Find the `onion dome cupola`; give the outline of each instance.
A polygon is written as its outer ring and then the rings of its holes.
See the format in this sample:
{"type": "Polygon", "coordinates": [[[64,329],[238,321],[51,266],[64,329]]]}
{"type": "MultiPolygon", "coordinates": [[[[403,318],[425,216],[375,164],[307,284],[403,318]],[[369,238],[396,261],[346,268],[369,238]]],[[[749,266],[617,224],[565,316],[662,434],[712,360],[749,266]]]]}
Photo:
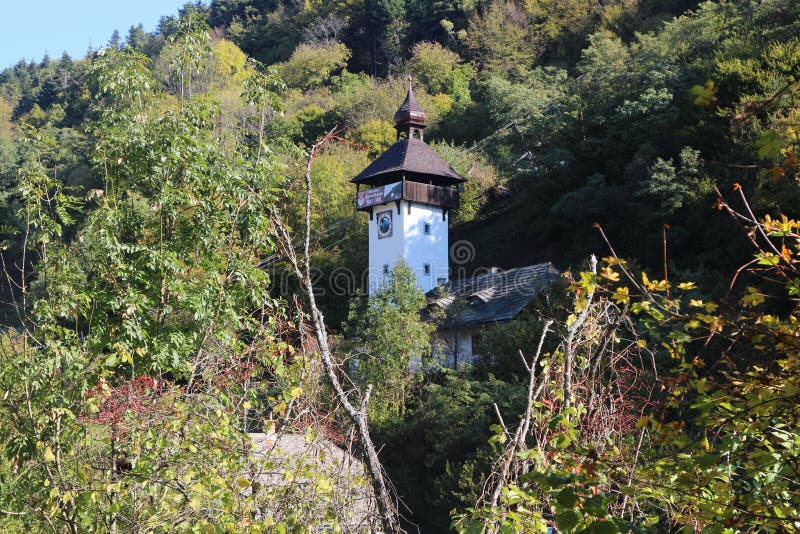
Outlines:
{"type": "Polygon", "coordinates": [[[395,126],[399,140],[404,133],[407,138],[417,137],[419,140],[423,140],[423,130],[426,125],[426,114],[414,97],[413,92],[413,88],[410,86],[404,101],[398,109],[394,116],[395,126]]]}

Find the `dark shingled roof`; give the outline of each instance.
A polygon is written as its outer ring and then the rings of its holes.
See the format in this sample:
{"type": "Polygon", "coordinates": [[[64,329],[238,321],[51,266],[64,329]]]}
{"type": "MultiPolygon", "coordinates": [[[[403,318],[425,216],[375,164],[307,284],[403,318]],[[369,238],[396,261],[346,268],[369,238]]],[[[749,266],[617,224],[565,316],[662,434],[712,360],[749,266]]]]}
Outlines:
{"type": "Polygon", "coordinates": [[[458,326],[471,326],[513,319],[517,315],[530,303],[534,296],[541,292],[549,283],[561,277],[561,272],[549,262],[504,271],[492,272],[465,279],[454,281],[433,289],[427,293],[428,307],[437,306],[445,310],[449,309],[457,315],[453,319],[458,326]],[[457,300],[463,304],[455,307],[457,300]]]}
{"type": "Polygon", "coordinates": [[[413,138],[405,138],[398,141],[382,154],[360,173],[350,181],[354,183],[360,183],[374,185],[382,185],[390,183],[392,179],[399,179],[404,175],[410,178],[417,177],[424,179],[431,179],[435,185],[451,185],[467,181],[453,170],[451,166],[439,157],[424,141],[413,138]]]}
{"type": "Polygon", "coordinates": [[[426,120],[426,115],[424,111],[414,98],[412,89],[409,88],[405,99],[394,115],[394,119],[396,123],[400,123],[413,122],[423,126],[426,120]]]}

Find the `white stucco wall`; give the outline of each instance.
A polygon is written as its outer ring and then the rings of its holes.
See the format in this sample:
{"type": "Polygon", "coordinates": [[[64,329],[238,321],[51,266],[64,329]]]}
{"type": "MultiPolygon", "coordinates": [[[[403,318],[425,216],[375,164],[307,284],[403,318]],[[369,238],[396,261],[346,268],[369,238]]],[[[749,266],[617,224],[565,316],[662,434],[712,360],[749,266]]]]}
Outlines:
{"type": "Polygon", "coordinates": [[[415,203],[411,203],[411,210],[405,203],[406,214],[404,218],[405,249],[404,258],[406,262],[414,271],[421,289],[425,292],[448,280],[449,273],[448,242],[448,218],[443,216],[442,208],[415,203]],[[426,223],[430,225],[430,232],[428,236],[424,232],[424,227],[426,223]],[[429,271],[426,275],[425,268],[426,263],[429,267],[429,271]]]}
{"type": "Polygon", "coordinates": [[[416,274],[418,283],[424,293],[437,286],[437,281],[447,281],[449,273],[448,242],[448,217],[443,217],[442,208],[401,200],[399,214],[396,203],[392,201],[387,204],[375,206],[373,219],[369,221],[369,268],[367,273],[370,296],[389,278],[384,275],[384,266],[388,265],[390,272],[399,260],[403,259],[416,274]],[[379,238],[378,222],[380,213],[391,211],[392,217],[392,233],[390,237],[379,238]],[[430,225],[430,234],[426,235],[424,231],[426,223],[430,225]],[[425,273],[425,265],[429,265],[429,274],[425,273]]]}
{"type": "Polygon", "coordinates": [[[403,212],[402,205],[399,214],[394,201],[390,203],[373,207],[373,217],[368,223],[368,246],[369,264],[366,276],[369,295],[373,295],[388,279],[384,274],[384,265],[388,265],[390,271],[401,257],[404,252],[404,244],[405,240],[402,230],[402,220],[403,212]],[[380,213],[390,210],[393,221],[393,228],[391,236],[378,239],[378,224],[380,213]]]}

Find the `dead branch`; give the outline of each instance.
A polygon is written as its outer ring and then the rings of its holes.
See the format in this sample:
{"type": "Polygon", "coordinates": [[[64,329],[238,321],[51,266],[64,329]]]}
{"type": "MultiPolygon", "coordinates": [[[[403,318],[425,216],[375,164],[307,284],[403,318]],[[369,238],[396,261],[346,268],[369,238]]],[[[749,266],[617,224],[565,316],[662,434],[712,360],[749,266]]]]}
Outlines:
{"type": "MultiPolygon", "coordinates": [[[[507,483],[510,470],[518,452],[525,449],[525,441],[529,428],[533,405],[543,389],[546,378],[535,374],[535,368],[541,354],[544,341],[553,322],[549,320],[545,325],[535,354],[531,364],[524,363],[529,373],[529,379],[527,401],[525,412],[510,444],[504,454],[499,474],[491,498],[491,507],[496,506],[503,488],[507,483]]],[[[500,417],[501,424],[505,427],[500,417]]]]}
{"type": "Polygon", "coordinates": [[[390,495],[382,466],[370,435],[367,417],[367,406],[372,387],[368,385],[355,407],[340,381],[341,370],[333,357],[328,341],[325,318],[316,304],[310,265],[310,243],[312,188],[311,173],[314,159],[323,146],[335,138],[337,131],[333,129],[312,147],[308,156],[305,175],[306,197],[305,230],[302,265],[297,257],[290,234],[277,212],[273,214],[272,218],[278,232],[282,248],[306,295],[319,347],[323,367],[339,402],[359,435],[359,444],[365,457],[365,463],[376,500],[384,532],[389,533],[401,532],[397,509],[390,495]]]}
{"type": "MultiPolygon", "coordinates": [[[[567,328],[567,334],[564,343],[564,383],[563,387],[564,399],[564,408],[570,408],[572,400],[572,380],[575,354],[576,350],[575,336],[581,329],[586,320],[590,310],[594,296],[594,290],[588,292],[585,306],[572,325],[567,328]]],[[[597,273],[597,260],[595,256],[591,254],[590,261],[590,271],[595,274],[597,273]]]]}

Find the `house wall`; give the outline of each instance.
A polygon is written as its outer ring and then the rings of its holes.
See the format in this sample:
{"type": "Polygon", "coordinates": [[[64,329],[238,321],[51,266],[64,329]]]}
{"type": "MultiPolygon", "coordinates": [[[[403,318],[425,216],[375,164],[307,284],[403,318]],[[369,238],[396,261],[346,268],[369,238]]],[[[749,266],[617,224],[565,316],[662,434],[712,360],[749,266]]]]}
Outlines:
{"type": "Polygon", "coordinates": [[[436,359],[440,360],[443,366],[453,368],[459,367],[463,364],[472,363],[476,356],[473,351],[473,339],[474,329],[459,329],[455,330],[440,330],[435,333],[433,344],[433,349],[436,359]]]}
{"type": "Polygon", "coordinates": [[[369,222],[369,267],[367,271],[369,294],[372,295],[389,280],[384,271],[384,265],[391,272],[397,262],[402,258],[416,274],[418,284],[424,293],[449,279],[448,234],[448,217],[442,215],[442,208],[401,200],[399,212],[395,201],[373,207],[374,218],[369,222]],[[378,224],[382,213],[391,211],[392,223],[392,236],[379,238],[378,224]],[[430,224],[430,234],[425,234],[425,224],[430,224]],[[425,268],[427,264],[429,268],[427,274],[425,268]]]}

